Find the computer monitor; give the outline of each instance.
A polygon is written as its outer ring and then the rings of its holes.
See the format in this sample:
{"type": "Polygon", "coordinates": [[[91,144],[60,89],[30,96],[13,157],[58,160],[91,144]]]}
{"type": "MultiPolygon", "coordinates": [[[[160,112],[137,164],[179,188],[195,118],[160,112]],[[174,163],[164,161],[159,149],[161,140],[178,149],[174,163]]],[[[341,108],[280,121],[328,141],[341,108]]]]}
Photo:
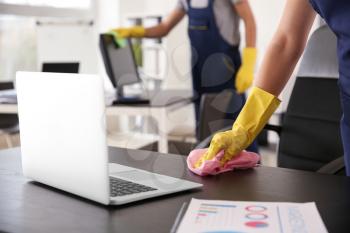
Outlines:
{"type": "Polygon", "coordinates": [[[134,56],[130,40],[126,38],[126,43],[124,47],[119,47],[115,41],[113,36],[108,34],[100,34],[100,47],[103,59],[106,69],[108,75],[114,87],[118,89],[123,86],[132,84],[140,82],[140,80],[134,56]]]}
{"type": "Polygon", "coordinates": [[[63,73],[79,73],[79,62],[44,62],[42,66],[42,72],[63,73]]]}

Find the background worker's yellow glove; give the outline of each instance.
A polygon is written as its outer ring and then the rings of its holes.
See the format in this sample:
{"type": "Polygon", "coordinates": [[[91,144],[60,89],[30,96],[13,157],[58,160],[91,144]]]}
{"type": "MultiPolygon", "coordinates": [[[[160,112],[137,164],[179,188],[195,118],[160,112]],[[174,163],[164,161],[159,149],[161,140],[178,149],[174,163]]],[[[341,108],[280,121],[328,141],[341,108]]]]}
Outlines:
{"type": "Polygon", "coordinates": [[[246,148],[252,143],[254,139],[260,132],[280,103],[280,100],[273,95],[257,87],[254,87],[245,104],[241,112],[233,125],[232,130],[215,134],[211,142],[208,151],[196,162],[195,167],[198,168],[204,161],[213,159],[221,150],[225,151],[223,159],[221,161],[223,164],[232,159],[233,157],[246,148]]]}
{"type": "Polygon", "coordinates": [[[119,36],[123,38],[127,38],[132,37],[137,38],[141,38],[145,36],[145,28],[141,26],[133,26],[135,27],[125,28],[121,28],[113,29],[112,31],[116,32],[118,35],[119,36]]]}
{"type": "Polygon", "coordinates": [[[235,83],[236,91],[240,94],[245,92],[252,84],[254,77],[254,72],[257,54],[257,52],[256,48],[255,48],[249,47],[251,48],[246,48],[243,50],[242,59],[242,64],[237,74],[235,79],[235,83]]]}

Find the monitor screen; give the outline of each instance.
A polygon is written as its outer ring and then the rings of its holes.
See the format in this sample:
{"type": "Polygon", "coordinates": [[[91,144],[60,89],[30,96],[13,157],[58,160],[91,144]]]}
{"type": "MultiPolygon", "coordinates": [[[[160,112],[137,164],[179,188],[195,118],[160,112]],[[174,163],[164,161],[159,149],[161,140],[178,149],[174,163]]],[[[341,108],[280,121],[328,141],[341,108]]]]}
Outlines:
{"type": "Polygon", "coordinates": [[[54,62],[56,63],[48,62],[44,62],[42,66],[42,70],[43,72],[62,73],[78,73],[79,71],[79,62],[54,62]]]}
{"type": "Polygon", "coordinates": [[[116,44],[112,35],[106,34],[101,34],[100,39],[100,47],[106,70],[109,77],[112,83],[115,88],[127,85],[136,83],[140,81],[137,68],[134,57],[131,45],[130,40],[127,40],[126,46],[120,47],[116,44]]]}

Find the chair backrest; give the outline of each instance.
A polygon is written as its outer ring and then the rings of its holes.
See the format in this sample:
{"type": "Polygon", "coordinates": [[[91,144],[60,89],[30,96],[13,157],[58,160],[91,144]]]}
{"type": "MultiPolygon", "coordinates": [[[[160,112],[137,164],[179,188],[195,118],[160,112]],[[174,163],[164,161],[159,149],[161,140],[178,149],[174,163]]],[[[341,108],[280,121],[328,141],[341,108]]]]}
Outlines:
{"type": "Polygon", "coordinates": [[[197,136],[199,141],[201,141],[209,136],[215,132],[227,126],[232,126],[235,117],[239,112],[243,104],[243,97],[239,95],[238,96],[234,90],[224,90],[223,92],[217,93],[203,94],[201,98],[200,111],[200,118],[198,128],[197,126],[198,131],[197,136]]]}
{"type": "MultiPolygon", "coordinates": [[[[15,126],[18,125],[18,118],[17,114],[0,114],[0,130],[3,129],[10,128],[15,126]]],[[[12,82],[0,82],[0,90],[9,90],[14,89],[14,83],[12,82]]]]}
{"type": "Polygon", "coordinates": [[[315,171],[329,162],[343,155],[343,152],[340,133],[340,121],[342,114],[338,85],[337,84],[339,75],[336,52],[336,39],[333,33],[325,25],[314,32],[308,43],[297,77],[288,106],[287,111],[283,119],[283,129],[280,136],[280,140],[278,158],[278,166],[282,167],[305,170],[315,171]]]}

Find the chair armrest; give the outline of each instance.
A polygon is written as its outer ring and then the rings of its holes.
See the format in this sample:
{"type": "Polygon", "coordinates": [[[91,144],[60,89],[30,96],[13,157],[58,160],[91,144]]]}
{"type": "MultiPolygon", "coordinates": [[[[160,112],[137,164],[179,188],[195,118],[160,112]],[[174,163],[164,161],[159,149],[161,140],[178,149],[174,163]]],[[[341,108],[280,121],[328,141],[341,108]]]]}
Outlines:
{"type": "Polygon", "coordinates": [[[276,132],[279,136],[280,136],[280,135],[282,131],[282,126],[273,125],[269,124],[266,124],[264,128],[263,129],[276,132]]]}
{"type": "Polygon", "coordinates": [[[203,149],[209,147],[209,145],[213,136],[217,133],[220,132],[226,131],[231,129],[232,127],[233,126],[228,126],[224,128],[215,132],[197,144],[197,146],[193,149],[203,149]]]}
{"type": "Polygon", "coordinates": [[[195,148],[193,149],[203,149],[208,147],[210,143],[213,136],[214,135],[211,135],[209,136],[197,144],[195,148]]]}
{"type": "Polygon", "coordinates": [[[344,169],[345,165],[344,160],[344,156],[342,156],[330,162],[323,166],[316,172],[324,174],[329,174],[334,175],[338,173],[343,169],[344,169]]]}

